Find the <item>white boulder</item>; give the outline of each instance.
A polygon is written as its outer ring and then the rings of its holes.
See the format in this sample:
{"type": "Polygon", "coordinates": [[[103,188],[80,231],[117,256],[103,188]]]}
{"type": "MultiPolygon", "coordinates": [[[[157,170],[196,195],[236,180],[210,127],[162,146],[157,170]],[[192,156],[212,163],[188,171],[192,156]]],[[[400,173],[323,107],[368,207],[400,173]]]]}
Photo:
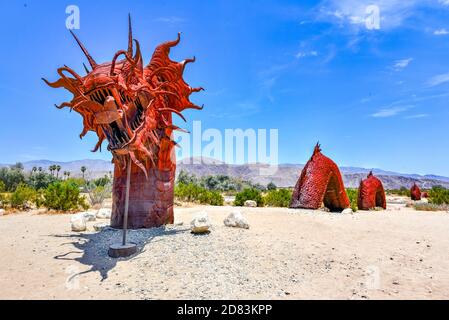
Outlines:
{"type": "Polygon", "coordinates": [[[257,202],[253,200],[247,200],[244,202],[244,206],[247,207],[257,207],[257,202]]]}
{"type": "Polygon", "coordinates": [[[110,226],[108,225],[110,224],[102,222],[104,223],[97,223],[93,225],[94,230],[97,231],[102,231],[106,228],[110,226]]]}
{"type": "Polygon", "coordinates": [[[79,213],[72,216],[70,221],[71,223],[71,227],[72,231],[78,232],[85,231],[86,229],[86,220],[83,214],[84,213],[79,213]]]}
{"type": "Polygon", "coordinates": [[[4,215],[5,214],[5,210],[4,209],[0,209],[0,216],[4,215]]]}
{"type": "Polygon", "coordinates": [[[350,208],[347,208],[345,209],[340,213],[345,214],[352,214],[353,212],[354,211],[350,208]]]}
{"type": "Polygon", "coordinates": [[[224,219],[224,222],[225,226],[231,227],[235,227],[240,228],[249,229],[249,224],[245,217],[244,217],[240,211],[236,210],[230,213],[227,218],[224,219]]]}
{"type": "Polygon", "coordinates": [[[191,222],[191,231],[192,233],[197,234],[206,233],[210,231],[211,224],[208,217],[207,212],[203,211],[202,211],[195,214],[193,219],[191,222]]]}
{"type": "Polygon", "coordinates": [[[110,208],[102,208],[100,209],[99,209],[96,215],[96,218],[101,219],[110,219],[112,214],[112,209],[110,208]]]}
{"type": "Polygon", "coordinates": [[[90,212],[86,211],[87,212],[83,212],[79,213],[82,214],[87,222],[94,221],[96,220],[96,214],[94,212],[90,212]]]}

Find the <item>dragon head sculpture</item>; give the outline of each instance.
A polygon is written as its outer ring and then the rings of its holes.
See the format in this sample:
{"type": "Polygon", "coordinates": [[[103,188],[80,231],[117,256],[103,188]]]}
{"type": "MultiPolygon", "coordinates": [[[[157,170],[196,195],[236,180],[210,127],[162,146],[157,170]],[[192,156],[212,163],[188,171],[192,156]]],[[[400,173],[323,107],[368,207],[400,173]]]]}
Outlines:
{"type": "Polygon", "coordinates": [[[144,66],[139,42],[132,37],[131,17],[129,17],[128,49],[117,51],[110,62],[99,64],[95,61],[74,33],[70,31],[89,62],[91,70],[84,65],[86,75],[82,76],[66,65],[57,70],[60,77],[55,83],[44,80],[52,88],[64,88],[73,94],[73,100],[55,106],[60,109],[66,107],[79,113],[83,119],[83,130],[80,135],[81,139],[89,131],[94,131],[98,137],[98,142],[92,151],[100,150],[104,139],[108,141],[108,150],[112,152],[114,164],[125,167],[128,157],[148,176],[148,167],[169,170],[174,166],[171,156],[175,143],[172,137],[173,130],[182,130],[172,124],[172,113],[176,114],[186,121],[181,112],[188,108],[203,109],[188,100],[191,93],[203,90],[202,88],[192,88],[184,81],[182,76],[187,63],[194,62],[195,58],[178,62],[172,61],[169,57],[170,49],[180,42],[180,32],[176,40],[163,43],[156,48],[149,64],[144,66]]]}

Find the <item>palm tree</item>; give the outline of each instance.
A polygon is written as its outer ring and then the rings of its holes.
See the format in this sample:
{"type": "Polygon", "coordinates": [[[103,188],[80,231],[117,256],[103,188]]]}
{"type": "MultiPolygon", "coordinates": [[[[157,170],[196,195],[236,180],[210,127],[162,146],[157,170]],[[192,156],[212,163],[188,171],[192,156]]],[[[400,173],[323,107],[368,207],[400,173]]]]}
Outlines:
{"type": "Polygon", "coordinates": [[[54,165],[50,165],[48,169],[49,169],[51,175],[53,175],[53,170],[54,172],[55,166],[54,165]]]}
{"type": "Polygon", "coordinates": [[[37,167],[34,166],[32,169],[32,173],[35,173],[37,171],[37,167]]]}
{"type": "Polygon", "coordinates": [[[59,172],[61,170],[61,166],[59,165],[55,165],[56,174],[56,178],[58,178],[59,172]]]}
{"type": "Polygon", "coordinates": [[[43,171],[43,168],[42,167],[38,167],[38,171],[41,172],[43,171]]]}
{"type": "Polygon", "coordinates": [[[68,171],[64,171],[63,174],[66,178],[67,180],[69,178],[70,174],[70,172],[68,171]]]}
{"type": "Polygon", "coordinates": [[[83,180],[85,177],[85,171],[88,169],[84,166],[81,167],[82,176],[83,180]]]}

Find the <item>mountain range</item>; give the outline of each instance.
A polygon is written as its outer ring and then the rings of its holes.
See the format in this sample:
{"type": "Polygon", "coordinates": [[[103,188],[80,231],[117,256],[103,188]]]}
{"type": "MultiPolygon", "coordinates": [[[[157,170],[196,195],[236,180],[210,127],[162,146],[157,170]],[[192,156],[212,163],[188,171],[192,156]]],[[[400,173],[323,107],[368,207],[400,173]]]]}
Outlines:
{"type": "MultiPolygon", "coordinates": [[[[276,167],[272,167],[261,163],[236,165],[234,164],[227,164],[217,160],[208,158],[189,158],[178,162],[177,167],[177,174],[182,170],[200,177],[210,175],[226,175],[264,185],[272,182],[279,187],[290,187],[294,186],[304,165],[302,164],[281,164],[276,167]]],[[[50,165],[61,165],[61,175],[63,171],[70,171],[72,176],[81,176],[80,168],[84,165],[87,169],[85,175],[89,178],[96,178],[104,175],[113,172],[113,163],[103,160],[92,160],[88,159],[63,162],[44,160],[36,160],[23,162],[25,171],[30,171],[34,167],[41,167],[46,171],[50,165]]],[[[439,185],[449,188],[449,177],[434,175],[428,175],[408,174],[400,173],[378,169],[372,169],[373,173],[381,179],[386,189],[398,189],[401,187],[409,188],[415,182],[423,188],[431,188],[432,186],[439,185]]],[[[361,179],[364,179],[371,169],[355,167],[340,167],[344,182],[346,187],[357,188],[361,179]]],[[[9,166],[6,164],[0,164],[0,167],[9,166]]]]}

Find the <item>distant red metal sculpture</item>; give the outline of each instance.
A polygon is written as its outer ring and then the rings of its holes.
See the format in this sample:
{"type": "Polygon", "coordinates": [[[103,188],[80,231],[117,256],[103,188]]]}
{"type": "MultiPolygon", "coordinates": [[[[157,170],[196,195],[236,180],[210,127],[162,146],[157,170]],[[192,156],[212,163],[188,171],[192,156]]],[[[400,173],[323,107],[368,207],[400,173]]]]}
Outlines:
{"type": "Polygon", "coordinates": [[[312,156],[303,169],[297,182],[294,190],[290,204],[290,208],[296,208],[319,209],[323,203],[330,211],[341,211],[351,206],[343,183],[342,177],[337,165],[330,159],[321,153],[320,145],[318,143],[315,148],[312,156]]]}
{"type": "Polygon", "coordinates": [[[381,208],[386,209],[386,198],[384,188],[382,182],[370,172],[367,177],[367,178],[361,181],[358,192],[358,210],[368,210],[373,209],[377,207],[381,208]]]}
{"type": "Polygon", "coordinates": [[[417,184],[415,182],[414,184],[411,188],[411,199],[415,201],[417,201],[421,200],[421,191],[417,184]]]}
{"type": "Polygon", "coordinates": [[[429,196],[428,192],[423,192],[421,196],[423,197],[421,198],[429,198],[429,196]]]}
{"type": "Polygon", "coordinates": [[[107,149],[112,152],[114,165],[113,208],[111,223],[112,227],[122,227],[125,201],[126,170],[128,159],[132,159],[128,228],[143,228],[154,227],[173,222],[173,197],[176,162],[174,151],[173,130],[181,130],[172,123],[172,112],[185,119],[181,113],[184,109],[203,109],[189,101],[190,94],[204,89],[190,87],[183,79],[182,74],[187,63],[194,62],[195,58],[178,62],[172,61],[169,57],[170,49],[180,42],[180,33],[176,40],[163,43],[156,48],[149,64],[144,67],[139,42],[132,37],[131,19],[129,17],[129,34],[127,50],[120,50],[113,57],[112,61],[100,64],[96,62],[71,30],[73,36],[84,53],[92,69],[90,71],[84,66],[87,74],[83,77],[66,65],[56,70],[61,78],[52,83],[42,79],[53,88],[65,88],[73,94],[72,102],[64,102],[56,108],[68,107],[82,115],[84,128],[80,135],[80,139],[89,131],[95,132],[99,139],[93,151],[101,150],[102,143],[106,138],[109,143],[107,149]],[[122,60],[117,59],[122,56],[122,60]]]}

